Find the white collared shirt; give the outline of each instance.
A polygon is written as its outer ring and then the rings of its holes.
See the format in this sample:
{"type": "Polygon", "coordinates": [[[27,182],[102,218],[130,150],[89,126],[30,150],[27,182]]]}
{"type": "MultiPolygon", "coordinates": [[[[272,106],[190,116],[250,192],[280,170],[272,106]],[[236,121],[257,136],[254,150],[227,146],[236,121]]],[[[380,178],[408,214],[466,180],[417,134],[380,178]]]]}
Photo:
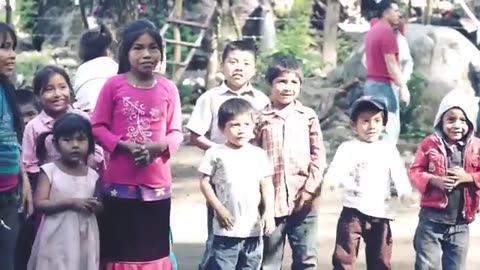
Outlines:
{"type": "Polygon", "coordinates": [[[219,86],[211,89],[207,91],[198,98],[196,104],[186,127],[191,131],[202,136],[206,135],[212,142],[220,144],[225,142],[225,138],[218,126],[218,111],[221,105],[227,100],[231,98],[243,98],[251,103],[255,110],[259,111],[265,108],[270,102],[269,98],[262,92],[254,88],[249,84],[237,91],[233,91],[228,88],[224,82],[219,86]]]}

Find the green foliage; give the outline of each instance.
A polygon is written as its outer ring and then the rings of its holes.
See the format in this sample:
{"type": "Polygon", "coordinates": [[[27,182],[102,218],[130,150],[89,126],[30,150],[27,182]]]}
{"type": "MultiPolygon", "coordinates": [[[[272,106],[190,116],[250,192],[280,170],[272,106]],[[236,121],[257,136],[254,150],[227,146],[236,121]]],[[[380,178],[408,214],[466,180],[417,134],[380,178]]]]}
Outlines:
{"type": "Polygon", "coordinates": [[[259,56],[257,59],[257,69],[260,75],[264,73],[268,64],[270,56],[274,53],[280,53],[292,55],[302,60],[304,67],[304,73],[306,77],[313,75],[314,70],[322,66],[319,55],[311,49],[316,46],[315,39],[310,32],[311,24],[310,22],[312,13],[312,1],[306,0],[296,0],[292,10],[288,16],[284,18],[283,24],[279,25],[277,32],[276,48],[275,52],[260,52],[259,56]]]}
{"type": "MultiPolygon", "coordinates": [[[[196,40],[197,34],[193,28],[188,26],[180,26],[180,31],[181,41],[183,42],[187,42],[194,43],[196,40]]],[[[168,46],[166,52],[167,56],[167,60],[168,59],[174,60],[173,59],[175,47],[173,44],[168,46]]],[[[174,27],[169,27],[164,36],[165,39],[174,39],[173,28],[174,27]]],[[[190,48],[186,46],[181,46],[181,48],[182,62],[186,57],[187,55],[190,50],[190,48]]]]}
{"type": "Polygon", "coordinates": [[[20,25],[19,25],[21,29],[26,29],[30,30],[34,28],[36,18],[38,17],[38,0],[22,0],[16,2],[17,7],[16,8],[16,12],[17,14],[20,18],[19,23],[20,21],[20,25]]]}
{"type": "Polygon", "coordinates": [[[31,82],[34,74],[37,70],[37,68],[45,65],[49,63],[52,59],[45,55],[40,53],[35,52],[27,55],[23,54],[17,55],[16,66],[16,74],[23,75],[27,82],[31,82]]]}
{"type": "Polygon", "coordinates": [[[423,92],[426,87],[426,79],[417,73],[413,73],[408,85],[411,94],[410,103],[408,107],[401,107],[400,113],[401,123],[401,137],[412,140],[418,140],[424,138],[431,131],[425,129],[422,125],[420,116],[422,109],[422,98],[423,92]]]}
{"type": "Polygon", "coordinates": [[[346,37],[342,36],[339,36],[337,40],[337,63],[338,65],[342,65],[348,59],[351,54],[353,50],[353,42],[346,37]]]}

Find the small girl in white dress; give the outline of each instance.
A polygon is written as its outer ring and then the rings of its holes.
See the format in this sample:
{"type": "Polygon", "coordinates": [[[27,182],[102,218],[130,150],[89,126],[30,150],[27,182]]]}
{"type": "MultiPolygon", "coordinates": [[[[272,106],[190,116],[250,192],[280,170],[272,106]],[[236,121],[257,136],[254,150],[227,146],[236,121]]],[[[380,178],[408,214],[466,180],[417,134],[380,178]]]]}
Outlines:
{"type": "MultiPolygon", "coordinates": [[[[34,198],[35,207],[44,215],[37,233],[28,264],[28,270],[76,270],[99,269],[99,233],[95,213],[100,210],[101,204],[95,194],[96,186],[99,176],[95,171],[87,166],[87,156],[94,152],[94,141],[90,124],[88,120],[76,114],[67,113],[57,120],[52,129],[54,144],[61,156],[59,160],[41,166],[41,170],[34,198]]],[[[38,136],[36,152],[40,160],[45,152],[45,139],[50,133],[38,136]]]]}

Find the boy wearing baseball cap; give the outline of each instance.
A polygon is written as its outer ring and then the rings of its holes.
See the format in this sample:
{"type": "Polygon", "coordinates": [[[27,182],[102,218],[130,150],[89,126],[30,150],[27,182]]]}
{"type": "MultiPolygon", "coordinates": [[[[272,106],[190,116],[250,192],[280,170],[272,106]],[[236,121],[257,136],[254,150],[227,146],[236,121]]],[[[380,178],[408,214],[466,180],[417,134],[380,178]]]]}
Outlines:
{"type": "Polygon", "coordinates": [[[395,145],[380,139],[388,119],[388,111],[385,101],[380,98],[369,96],[363,96],[352,104],[350,116],[352,129],[356,132],[357,138],[343,143],[339,146],[324,179],[324,184],[332,189],[339,186],[344,188],[343,208],[338,221],[336,236],[336,242],[332,260],[333,269],[353,269],[356,259],[361,238],[364,238],[367,265],[367,269],[391,269],[392,237],[390,223],[393,219],[388,202],[391,196],[390,183],[393,182],[398,194],[402,200],[408,198],[412,191],[404,164],[395,145]]]}

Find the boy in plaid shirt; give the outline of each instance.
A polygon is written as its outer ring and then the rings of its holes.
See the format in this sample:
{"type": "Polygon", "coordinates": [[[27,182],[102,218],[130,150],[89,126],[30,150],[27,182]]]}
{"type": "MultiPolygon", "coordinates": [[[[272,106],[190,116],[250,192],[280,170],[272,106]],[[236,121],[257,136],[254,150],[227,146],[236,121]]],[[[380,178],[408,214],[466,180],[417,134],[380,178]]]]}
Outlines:
{"type": "Polygon", "coordinates": [[[273,59],[266,73],[266,79],[271,89],[271,103],[261,113],[257,129],[257,137],[259,145],[266,150],[274,166],[273,182],[275,190],[275,213],[276,229],[270,236],[265,238],[264,247],[264,258],[262,270],[281,269],[285,240],[287,236],[292,250],[292,257],[293,261],[291,269],[316,270],[318,265],[317,260],[317,221],[316,200],[319,194],[326,161],[322,135],[318,118],[313,109],[303,106],[297,99],[301,87],[303,75],[299,61],[292,57],[277,55],[273,59]]]}

